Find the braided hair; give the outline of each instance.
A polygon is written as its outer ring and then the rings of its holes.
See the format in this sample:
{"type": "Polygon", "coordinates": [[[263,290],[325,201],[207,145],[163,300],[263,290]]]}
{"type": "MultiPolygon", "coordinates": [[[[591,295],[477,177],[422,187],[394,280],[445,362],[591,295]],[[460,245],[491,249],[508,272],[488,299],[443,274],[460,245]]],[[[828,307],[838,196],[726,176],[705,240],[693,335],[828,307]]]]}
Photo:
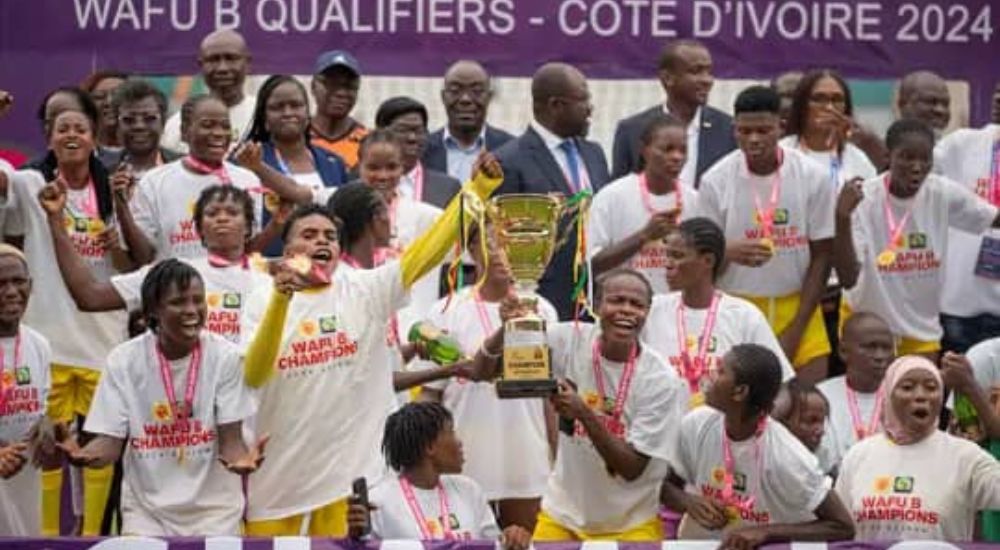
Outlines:
{"type": "Polygon", "coordinates": [[[711,219],[703,217],[695,217],[682,222],[678,228],[679,234],[686,245],[692,248],[699,254],[713,254],[714,262],[712,266],[712,274],[713,282],[717,279],[723,266],[726,246],[725,236],[721,228],[711,219]]]}
{"type": "Polygon", "coordinates": [[[159,329],[156,315],[156,311],[169,290],[173,286],[180,290],[186,290],[195,280],[203,284],[201,276],[191,265],[174,258],[169,258],[158,263],[151,268],[143,280],[141,287],[141,310],[146,320],[148,328],[155,332],[159,329]]]}
{"type": "Polygon", "coordinates": [[[382,451],[390,467],[399,472],[417,465],[424,457],[429,448],[452,420],[452,415],[442,404],[430,402],[413,402],[405,405],[389,416],[386,422],[382,446],[382,451]]]}
{"type": "Polygon", "coordinates": [[[374,188],[362,182],[353,182],[339,187],[336,192],[329,198],[327,205],[328,211],[341,222],[340,241],[341,250],[346,251],[361,238],[367,227],[371,224],[383,202],[378,192],[374,188]]]}
{"type": "Polygon", "coordinates": [[[726,354],[725,359],[734,371],[735,384],[748,386],[748,397],[746,405],[751,414],[768,414],[771,410],[782,384],[782,369],[778,357],[769,349],[757,344],[737,344],[726,354]]]}

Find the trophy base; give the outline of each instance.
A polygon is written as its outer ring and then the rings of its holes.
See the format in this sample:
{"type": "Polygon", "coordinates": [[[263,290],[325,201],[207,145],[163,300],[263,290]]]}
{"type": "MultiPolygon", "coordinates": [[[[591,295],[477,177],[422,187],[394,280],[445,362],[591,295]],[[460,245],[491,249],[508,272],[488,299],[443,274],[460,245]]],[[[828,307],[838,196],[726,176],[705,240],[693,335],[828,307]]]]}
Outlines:
{"type": "Polygon", "coordinates": [[[539,380],[500,380],[495,383],[497,395],[500,399],[541,398],[546,398],[556,394],[558,389],[556,381],[552,379],[541,379],[539,380]]]}

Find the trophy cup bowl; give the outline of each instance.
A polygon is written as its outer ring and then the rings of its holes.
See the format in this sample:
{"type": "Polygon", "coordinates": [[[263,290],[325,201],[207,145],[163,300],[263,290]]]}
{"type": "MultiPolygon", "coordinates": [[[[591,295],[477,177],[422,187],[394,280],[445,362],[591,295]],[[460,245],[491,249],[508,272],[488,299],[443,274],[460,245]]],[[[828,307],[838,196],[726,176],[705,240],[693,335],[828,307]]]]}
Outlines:
{"type": "MultiPolygon", "coordinates": [[[[490,202],[489,212],[496,230],[499,246],[505,253],[514,281],[515,291],[522,304],[530,306],[537,304],[536,290],[540,279],[557,248],[560,222],[566,209],[563,197],[558,195],[528,194],[513,194],[495,197],[490,202]]],[[[551,371],[550,356],[545,333],[545,321],[535,313],[504,322],[503,370],[500,379],[495,385],[499,398],[519,398],[546,397],[556,393],[557,387],[551,371]]]]}

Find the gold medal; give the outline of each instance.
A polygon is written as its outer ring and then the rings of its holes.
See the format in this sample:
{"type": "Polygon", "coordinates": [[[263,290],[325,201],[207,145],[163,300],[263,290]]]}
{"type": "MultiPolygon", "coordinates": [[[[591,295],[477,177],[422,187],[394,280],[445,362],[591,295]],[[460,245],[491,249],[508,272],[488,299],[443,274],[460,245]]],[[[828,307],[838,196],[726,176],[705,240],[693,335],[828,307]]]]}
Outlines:
{"type": "Polygon", "coordinates": [[[775,249],[775,245],[773,240],[769,237],[765,237],[760,239],[760,244],[768,248],[770,254],[774,255],[775,249]]]}
{"type": "Polygon", "coordinates": [[[689,404],[688,406],[689,410],[699,407],[705,403],[705,397],[704,393],[700,391],[691,395],[689,399],[689,404]]]}
{"type": "Polygon", "coordinates": [[[877,264],[882,267],[888,267],[892,265],[895,261],[896,257],[896,252],[890,249],[886,249],[877,256],[877,264]]]}

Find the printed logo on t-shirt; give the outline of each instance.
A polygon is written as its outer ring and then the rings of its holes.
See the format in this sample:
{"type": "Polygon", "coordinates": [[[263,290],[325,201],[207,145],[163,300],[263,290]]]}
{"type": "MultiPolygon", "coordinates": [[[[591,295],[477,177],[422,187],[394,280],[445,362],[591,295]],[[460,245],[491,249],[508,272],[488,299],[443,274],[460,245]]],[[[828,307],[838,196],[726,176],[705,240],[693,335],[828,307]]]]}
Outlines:
{"type": "Polygon", "coordinates": [[[99,218],[77,217],[68,214],[64,219],[64,225],[77,253],[88,260],[101,259],[106,255],[106,249],[98,239],[99,234],[104,231],[106,227],[103,221],[99,218]]]}
{"type": "Polygon", "coordinates": [[[918,233],[910,233],[908,236],[908,245],[910,249],[923,249],[927,247],[927,237],[925,233],[916,232],[918,233]]]}
{"type": "Polygon", "coordinates": [[[172,411],[168,403],[163,401],[155,401],[151,409],[153,420],[160,423],[167,423],[172,421],[173,416],[172,411]]]}
{"type": "Polygon", "coordinates": [[[661,240],[656,240],[645,243],[630,261],[630,268],[638,270],[646,270],[665,269],[667,256],[665,243],[661,240]]]}
{"type": "Polygon", "coordinates": [[[242,296],[235,292],[210,292],[205,295],[208,308],[206,323],[206,330],[223,337],[232,342],[238,342],[240,336],[242,296]]]}
{"type": "MultiPolygon", "coordinates": [[[[746,494],[748,490],[748,478],[744,473],[737,471],[733,473],[733,493],[731,498],[736,500],[739,504],[738,506],[733,504],[726,505],[726,512],[731,524],[740,521],[759,524],[765,524],[770,522],[770,512],[758,508],[755,501],[751,501],[750,495],[746,494]]],[[[721,465],[712,468],[708,482],[700,484],[700,490],[703,496],[716,502],[726,502],[722,491],[725,486],[726,471],[721,465]]]]}
{"type": "MultiPolygon", "coordinates": [[[[472,534],[467,531],[460,533],[461,525],[456,514],[450,512],[447,520],[451,536],[451,540],[472,540],[472,534]]],[[[433,539],[442,539],[447,538],[443,526],[445,517],[440,516],[435,518],[427,518],[426,523],[427,530],[433,539]]]]}
{"type": "MultiPolygon", "coordinates": [[[[624,419],[616,421],[613,417],[616,402],[614,397],[608,396],[602,400],[599,394],[591,390],[582,391],[582,398],[586,406],[597,413],[597,420],[603,424],[606,430],[614,436],[620,438],[624,437],[626,426],[624,419]]],[[[590,439],[582,423],[578,421],[574,421],[573,426],[573,437],[585,439],[590,439]]]]}
{"type": "Polygon", "coordinates": [[[15,369],[15,377],[17,385],[21,386],[31,384],[31,373],[29,367],[23,366],[25,367],[19,367],[15,369]]]}
{"type": "Polygon", "coordinates": [[[893,489],[895,493],[912,493],[913,490],[914,478],[909,476],[901,476],[894,479],[893,489]]]}
{"type": "Polygon", "coordinates": [[[937,511],[926,508],[923,498],[912,494],[915,489],[915,478],[911,476],[899,476],[883,475],[874,478],[872,495],[861,495],[861,508],[854,513],[855,521],[860,524],[866,522],[880,522],[879,530],[902,532],[931,533],[934,526],[939,524],[940,519],[937,511]]]}
{"type": "Polygon", "coordinates": [[[934,250],[929,248],[930,244],[927,234],[922,232],[913,232],[900,237],[896,244],[896,253],[893,263],[885,266],[877,264],[877,268],[880,273],[894,273],[920,277],[932,275],[940,269],[941,262],[934,250]]]}
{"type": "Polygon", "coordinates": [[[0,411],[0,416],[27,415],[23,420],[28,421],[33,419],[32,415],[42,413],[42,404],[38,388],[29,385],[31,381],[30,371],[29,367],[22,367],[11,370],[5,370],[0,378],[0,391],[5,397],[3,407],[0,411]]]}
{"type": "Polygon", "coordinates": [[[753,213],[753,227],[744,230],[744,239],[755,240],[769,238],[774,245],[776,252],[781,253],[782,250],[807,247],[809,242],[807,234],[797,225],[792,225],[791,215],[789,210],[785,208],[776,208],[774,214],[774,225],[769,236],[765,234],[759,213],[753,213]]]}
{"type": "Polygon", "coordinates": [[[336,315],[325,315],[300,321],[290,343],[284,350],[278,361],[278,369],[289,377],[315,374],[350,365],[358,352],[358,342],[339,327],[339,323],[336,315]]]}

